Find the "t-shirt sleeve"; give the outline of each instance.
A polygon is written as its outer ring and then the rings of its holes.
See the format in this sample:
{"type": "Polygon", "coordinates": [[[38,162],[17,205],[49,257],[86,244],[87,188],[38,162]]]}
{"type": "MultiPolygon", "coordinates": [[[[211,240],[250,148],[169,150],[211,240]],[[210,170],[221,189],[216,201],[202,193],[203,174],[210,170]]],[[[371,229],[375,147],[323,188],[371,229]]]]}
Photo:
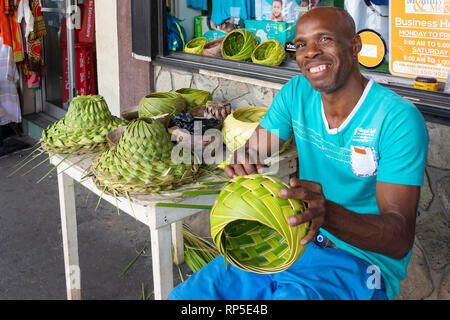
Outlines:
{"type": "Polygon", "coordinates": [[[418,109],[413,105],[408,104],[402,108],[394,109],[388,116],[383,124],[380,140],[379,152],[380,156],[378,169],[377,180],[383,182],[408,185],[414,185],[421,186],[424,182],[424,176],[429,140],[428,133],[424,118],[418,109]]]}
{"type": "Polygon", "coordinates": [[[291,137],[293,133],[292,122],[291,110],[288,101],[292,100],[293,96],[291,94],[293,82],[292,80],[284,86],[280,90],[275,97],[269,109],[263,119],[260,123],[260,126],[267,130],[281,139],[287,141],[291,137]]]}

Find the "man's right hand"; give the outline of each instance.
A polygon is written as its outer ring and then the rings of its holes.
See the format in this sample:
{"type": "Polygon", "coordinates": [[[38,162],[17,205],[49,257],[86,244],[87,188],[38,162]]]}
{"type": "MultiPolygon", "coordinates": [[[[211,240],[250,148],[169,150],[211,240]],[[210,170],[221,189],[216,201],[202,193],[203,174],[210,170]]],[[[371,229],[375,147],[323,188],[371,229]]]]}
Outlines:
{"type": "Polygon", "coordinates": [[[242,164],[233,164],[227,165],[224,169],[225,174],[231,179],[232,179],[238,176],[248,175],[253,174],[260,173],[260,171],[263,167],[263,165],[259,164],[253,164],[246,163],[242,164]]]}
{"type": "Polygon", "coordinates": [[[273,135],[269,131],[258,125],[258,126],[244,146],[235,151],[229,165],[224,168],[225,174],[231,179],[240,176],[254,174],[262,174],[265,166],[261,163],[270,155],[279,151],[278,145],[279,146],[283,145],[284,141],[273,135]]]}

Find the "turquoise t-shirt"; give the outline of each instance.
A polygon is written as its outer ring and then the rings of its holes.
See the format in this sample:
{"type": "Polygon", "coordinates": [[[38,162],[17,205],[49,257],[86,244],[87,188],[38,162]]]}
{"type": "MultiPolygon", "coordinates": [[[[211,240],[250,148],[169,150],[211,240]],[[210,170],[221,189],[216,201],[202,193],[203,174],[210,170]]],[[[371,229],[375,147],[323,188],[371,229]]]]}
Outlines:
{"type": "Polygon", "coordinates": [[[238,18],[239,17],[244,20],[250,19],[254,18],[255,14],[255,8],[254,1],[250,0],[229,0],[225,1],[221,0],[212,0],[212,11],[211,18],[215,25],[219,25],[229,18],[234,17],[238,18]]]}
{"type": "MultiPolygon", "coordinates": [[[[376,181],[390,183],[422,186],[424,181],[424,173],[428,147],[428,134],[425,122],[419,110],[411,103],[384,87],[371,80],[353,111],[339,128],[330,129],[324,113],[320,92],[314,90],[304,76],[300,75],[290,80],[278,93],[260,125],[286,141],[294,134],[298,150],[300,178],[320,183],[326,198],[352,211],[363,214],[380,214],[376,200],[376,181]]],[[[340,248],[379,267],[386,285],[386,293],[389,299],[394,299],[399,293],[401,280],[405,278],[412,249],[404,259],[397,260],[384,255],[359,249],[340,240],[325,230],[320,230],[340,248]]]]}

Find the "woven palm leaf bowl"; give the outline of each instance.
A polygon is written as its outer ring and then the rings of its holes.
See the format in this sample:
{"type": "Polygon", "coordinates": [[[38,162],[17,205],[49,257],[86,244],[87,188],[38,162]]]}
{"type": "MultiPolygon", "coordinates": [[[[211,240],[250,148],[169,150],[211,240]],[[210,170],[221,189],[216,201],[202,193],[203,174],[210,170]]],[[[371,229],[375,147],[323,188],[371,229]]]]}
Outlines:
{"type": "Polygon", "coordinates": [[[251,61],[252,54],[254,50],[258,45],[259,41],[255,34],[248,30],[244,29],[235,29],[226,36],[223,41],[221,49],[222,56],[227,59],[246,61],[251,61]]]}
{"type": "Polygon", "coordinates": [[[43,131],[41,143],[42,147],[49,152],[53,153],[55,152],[80,154],[99,151],[105,147],[107,140],[107,136],[108,132],[126,124],[126,121],[112,115],[104,98],[99,95],[91,95],[87,96],[79,96],[74,98],[71,102],[68,110],[64,118],[52,124],[43,131]]]}
{"type": "Polygon", "coordinates": [[[181,95],[185,100],[186,104],[186,110],[189,111],[193,108],[200,106],[205,105],[207,102],[212,100],[212,96],[211,95],[208,91],[194,88],[182,88],[175,91],[175,93],[177,93],[181,95]]]}
{"type": "Polygon", "coordinates": [[[181,94],[174,92],[155,92],[157,93],[152,93],[145,96],[140,100],[138,107],[138,118],[149,118],[162,115],[163,114],[168,114],[171,116],[176,113],[180,112],[182,110],[186,110],[186,101],[181,94]]]}
{"type": "Polygon", "coordinates": [[[189,53],[198,54],[202,54],[204,46],[208,43],[208,40],[204,37],[199,37],[193,39],[186,44],[184,48],[184,52],[189,53]]]}
{"type": "Polygon", "coordinates": [[[229,150],[234,151],[245,144],[257,127],[267,112],[268,109],[264,107],[243,107],[231,113],[224,121],[222,130],[222,134],[225,144],[229,150]]]}
{"type": "Polygon", "coordinates": [[[286,200],[278,197],[278,191],[288,186],[280,180],[271,176],[255,174],[256,175],[240,176],[233,179],[223,187],[211,211],[210,219],[211,225],[211,236],[220,253],[229,262],[240,269],[256,273],[267,274],[280,272],[288,268],[301,257],[305,249],[300,243],[307,233],[309,225],[308,223],[293,227],[289,226],[287,222],[288,217],[304,212],[306,206],[301,200],[291,199],[286,200]]]}
{"type": "Polygon", "coordinates": [[[190,154],[188,161],[172,161],[172,150],[174,146],[166,129],[160,121],[149,118],[143,119],[139,118],[130,122],[123,131],[117,143],[97,156],[92,163],[91,170],[94,175],[94,180],[98,188],[110,194],[149,194],[161,191],[170,190],[182,185],[193,182],[197,178],[198,168],[190,154]]]}
{"type": "MultiPolygon", "coordinates": [[[[265,107],[243,107],[230,114],[224,121],[222,129],[222,134],[224,143],[229,150],[233,152],[240,148],[247,142],[262,120],[269,109],[265,107]]],[[[286,150],[294,139],[292,137],[280,147],[278,154],[280,154],[286,150]]],[[[229,160],[229,159],[221,165],[223,167],[229,160]]]]}
{"type": "Polygon", "coordinates": [[[251,57],[253,62],[259,64],[278,66],[282,63],[286,56],[284,47],[279,41],[275,40],[268,40],[261,43],[257,46],[253,52],[251,57]]]}

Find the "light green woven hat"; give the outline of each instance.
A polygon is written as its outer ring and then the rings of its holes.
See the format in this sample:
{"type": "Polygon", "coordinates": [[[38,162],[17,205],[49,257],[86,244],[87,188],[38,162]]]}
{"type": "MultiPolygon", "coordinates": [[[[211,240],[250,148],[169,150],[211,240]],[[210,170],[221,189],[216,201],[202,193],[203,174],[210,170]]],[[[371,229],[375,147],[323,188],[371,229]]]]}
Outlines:
{"type": "Polygon", "coordinates": [[[149,118],[160,115],[165,114],[171,115],[180,111],[186,109],[186,102],[184,98],[179,94],[175,92],[157,92],[149,94],[142,98],[139,104],[138,112],[139,118],[149,118]]]}
{"type": "Polygon", "coordinates": [[[106,137],[108,132],[126,124],[126,122],[112,115],[109,110],[105,99],[99,95],[91,95],[87,96],[79,96],[74,98],[71,102],[68,110],[64,118],[52,124],[42,132],[42,145],[46,151],[53,152],[70,153],[76,150],[76,154],[100,150],[106,145],[106,137]],[[95,146],[95,150],[91,149],[95,146]]]}
{"type": "Polygon", "coordinates": [[[294,199],[286,200],[278,197],[278,190],[289,187],[276,177],[254,174],[256,175],[240,176],[233,179],[223,187],[212,209],[210,218],[212,238],[218,249],[225,259],[240,269],[257,273],[269,274],[285,270],[301,257],[305,249],[300,243],[301,239],[306,235],[309,225],[308,223],[293,227],[289,226],[287,222],[288,217],[304,212],[306,206],[302,201],[294,199]]]}
{"type": "Polygon", "coordinates": [[[199,167],[193,162],[176,164],[171,159],[173,144],[163,124],[156,120],[147,118],[134,120],[129,124],[116,145],[97,156],[92,165],[92,170],[98,187],[110,193],[138,193],[142,194],[174,189],[178,186],[194,181],[199,167]]]}

